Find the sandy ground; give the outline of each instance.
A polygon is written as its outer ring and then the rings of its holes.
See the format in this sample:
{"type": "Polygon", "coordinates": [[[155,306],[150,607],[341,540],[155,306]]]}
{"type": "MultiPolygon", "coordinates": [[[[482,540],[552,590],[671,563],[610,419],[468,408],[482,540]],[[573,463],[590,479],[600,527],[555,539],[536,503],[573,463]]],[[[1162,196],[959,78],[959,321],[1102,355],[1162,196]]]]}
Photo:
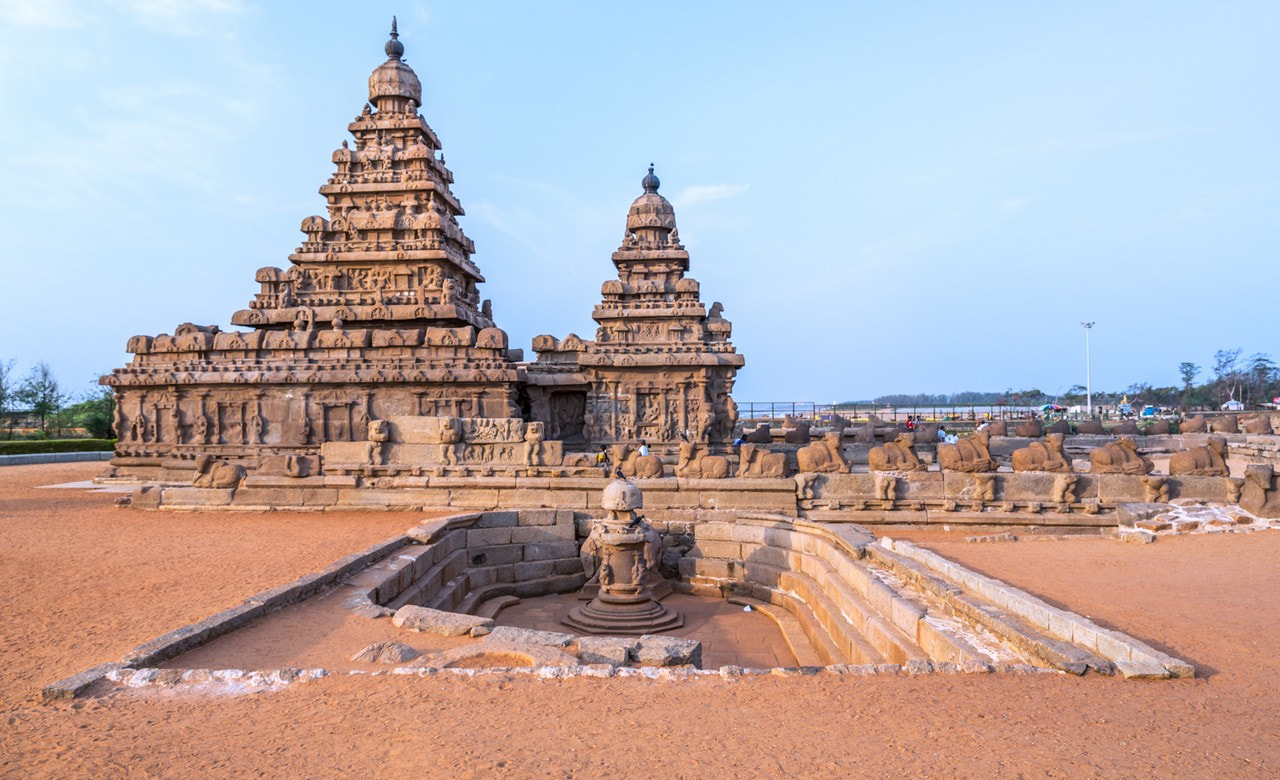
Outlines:
{"type": "Polygon", "coordinates": [[[111,494],[42,490],[34,486],[87,478],[98,464],[0,468],[0,627],[0,776],[145,776],[626,777],[657,773],[665,777],[780,776],[1273,777],[1280,773],[1280,568],[1280,532],[1166,538],[1141,546],[1102,540],[969,544],[943,533],[907,533],[941,552],[1194,662],[1204,676],[1188,681],[1138,682],[1093,676],[774,677],[691,681],[390,678],[336,677],[247,696],[195,697],[151,690],[46,706],[37,703],[41,685],[119,656],[141,641],[238,602],[249,593],[304,573],[409,526],[420,516],[391,514],[149,513],[113,508],[111,494]]]}

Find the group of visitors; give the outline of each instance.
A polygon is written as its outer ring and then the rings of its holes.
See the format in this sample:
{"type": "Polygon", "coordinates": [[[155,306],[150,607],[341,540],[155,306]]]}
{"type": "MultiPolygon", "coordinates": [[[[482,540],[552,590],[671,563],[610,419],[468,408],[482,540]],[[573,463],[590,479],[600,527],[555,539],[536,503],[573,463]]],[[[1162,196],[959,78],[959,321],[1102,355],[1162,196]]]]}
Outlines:
{"type": "MultiPolygon", "coordinates": [[[[596,457],[596,465],[602,472],[605,477],[609,476],[614,465],[611,460],[607,445],[601,445],[596,457]]],[[[650,453],[646,440],[640,440],[637,449],[638,454],[642,457],[648,456],[650,453]]]]}

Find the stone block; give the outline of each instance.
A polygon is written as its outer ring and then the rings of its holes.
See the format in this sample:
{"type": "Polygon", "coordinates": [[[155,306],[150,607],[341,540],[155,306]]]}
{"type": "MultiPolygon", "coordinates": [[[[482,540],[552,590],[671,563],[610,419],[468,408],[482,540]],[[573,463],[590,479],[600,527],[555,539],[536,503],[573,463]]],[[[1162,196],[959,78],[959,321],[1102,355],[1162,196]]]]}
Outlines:
{"type": "MultiPolygon", "coordinates": [[[[559,516],[557,508],[526,508],[517,511],[518,526],[522,527],[555,525],[559,516]]],[[[570,524],[572,519],[570,514],[570,524]]]]}
{"type": "Polygon", "coordinates": [[[649,635],[644,635],[639,639],[633,654],[635,662],[645,666],[667,666],[690,665],[700,668],[702,648],[700,641],[676,637],[649,635]]]}
{"type": "Polygon", "coordinates": [[[499,642],[542,645],[561,648],[566,647],[575,639],[575,635],[566,633],[536,630],[511,626],[495,626],[485,638],[485,642],[499,642]]]}
{"type": "Polygon", "coordinates": [[[914,640],[917,636],[917,624],[923,619],[925,612],[924,608],[903,598],[893,598],[890,616],[892,623],[914,640]]]}
{"type": "Polygon", "coordinates": [[[1126,679],[1166,679],[1171,676],[1170,672],[1161,664],[1151,661],[1126,661],[1122,660],[1114,662],[1117,671],[1126,679]]]}
{"type": "Polygon", "coordinates": [[[458,636],[469,635],[476,627],[492,629],[495,622],[491,619],[422,607],[408,605],[398,609],[392,619],[393,625],[416,631],[444,636],[458,636]]]}
{"type": "Polygon", "coordinates": [[[735,542],[713,541],[706,541],[696,540],[694,548],[702,557],[742,560],[741,545],[735,542]]]}
{"type": "Polygon", "coordinates": [[[551,560],[577,556],[579,552],[578,544],[574,541],[556,541],[558,542],[531,543],[523,546],[523,560],[532,561],[551,560]]]}
{"type": "Polygon", "coordinates": [[[639,646],[639,640],[635,638],[608,636],[582,636],[577,641],[578,658],[585,664],[593,664],[600,663],[621,666],[629,662],[632,653],[639,646]]]}
{"type": "Polygon", "coordinates": [[[734,537],[735,525],[727,523],[701,523],[695,526],[694,533],[696,541],[733,541],[734,537]]]}
{"type": "Polygon", "coordinates": [[[1093,477],[1098,481],[1099,489],[1098,495],[1101,502],[1108,505],[1126,503],[1140,503],[1145,501],[1145,492],[1140,476],[1134,475],[1110,474],[1100,474],[1093,477]]]}
{"type": "MultiPolygon", "coordinates": [[[[523,562],[513,564],[514,577],[516,581],[521,582],[529,580],[545,578],[557,573],[555,569],[555,562],[548,560],[523,562]]],[[[581,563],[577,559],[573,559],[577,565],[577,569],[581,571],[581,563]]],[[[571,572],[558,572],[562,574],[571,572]]]]}
{"type": "Polygon", "coordinates": [[[500,491],[496,489],[450,489],[448,495],[448,506],[458,507],[490,509],[498,509],[502,505],[500,499],[500,491]]]}
{"type": "Polygon", "coordinates": [[[512,510],[501,510],[499,511],[490,511],[481,513],[472,527],[478,529],[513,528],[520,524],[520,513],[512,510]]]}
{"type": "Polygon", "coordinates": [[[164,488],[162,502],[163,506],[170,508],[226,506],[231,504],[236,490],[232,488],[205,488],[183,487],[164,488]]]}
{"type": "MultiPolygon", "coordinates": [[[[726,560],[709,558],[700,558],[698,559],[690,559],[695,561],[694,572],[698,576],[720,579],[734,579],[734,572],[740,568],[735,566],[735,562],[726,560]]],[[[739,579],[741,572],[739,570],[739,579]]]]}
{"type": "Polygon", "coordinates": [[[561,524],[557,525],[546,525],[526,527],[521,527],[510,529],[511,535],[510,542],[517,544],[522,544],[565,541],[573,541],[576,537],[576,528],[571,524],[561,524]]]}
{"type": "Polygon", "coordinates": [[[1169,510],[1169,506],[1162,504],[1140,503],[1121,503],[1116,508],[1116,517],[1118,525],[1122,527],[1135,527],[1138,522],[1150,519],[1169,510]]]}
{"type": "Polygon", "coordinates": [[[467,547],[472,548],[494,545],[512,544],[513,529],[506,527],[498,528],[473,528],[466,531],[467,547]]]}
{"type": "Polygon", "coordinates": [[[579,575],[583,574],[583,567],[580,559],[576,557],[572,558],[566,558],[553,561],[555,575],[579,575]]]}
{"type": "Polygon", "coordinates": [[[111,672],[126,668],[120,663],[109,663],[100,665],[50,684],[42,688],[42,701],[48,703],[56,701],[73,699],[85,691],[96,682],[111,672]]]}
{"type": "Polygon", "coordinates": [[[918,471],[906,473],[905,479],[899,479],[897,500],[910,501],[938,501],[943,499],[945,494],[944,476],[941,472],[918,471]]]}
{"type": "MultiPolygon", "coordinates": [[[[1232,503],[1238,501],[1242,480],[1225,477],[1179,476],[1169,478],[1170,492],[1172,498],[1183,499],[1190,499],[1203,502],[1232,503]]],[[[166,505],[168,502],[168,497],[166,492],[166,505]]]]}
{"type": "Polygon", "coordinates": [[[470,566],[486,566],[517,563],[523,560],[524,545],[494,545],[482,547],[467,548],[465,562],[470,566]]]}

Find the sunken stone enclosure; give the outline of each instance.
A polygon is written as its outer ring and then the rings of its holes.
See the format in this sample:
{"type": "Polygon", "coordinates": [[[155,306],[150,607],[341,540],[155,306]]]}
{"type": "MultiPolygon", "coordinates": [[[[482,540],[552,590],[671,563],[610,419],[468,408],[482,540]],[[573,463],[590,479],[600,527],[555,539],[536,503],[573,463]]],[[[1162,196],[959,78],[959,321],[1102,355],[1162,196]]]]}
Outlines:
{"type": "Polygon", "coordinates": [[[1270,418],[1213,430],[1150,436],[1044,433],[1042,426],[976,432],[945,444],[872,417],[861,427],[839,419],[822,431],[785,419],[782,431],[743,430],[731,392],[743,363],[719,302],[707,307],[652,165],[626,217],[624,234],[595,310],[596,338],[537,336],[532,362],[510,346],[485,299],[439,140],[419,112],[424,95],[393,24],[386,59],[369,77],[369,101],[348,127],[355,141],[333,152],[334,173],[320,189],[328,214],[302,220],[303,241],[285,268],[261,268],[250,306],[231,317],[243,332],[184,323],[171,334],[130,338],[131,362],[101,380],[116,391],[118,447],[102,479],[137,484],[124,502],[137,509],[454,511],[308,577],[250,597],[238,607],[144,644],[120,661],[50,687],[48,697],[75,695],[100,679],[139,684],[156,678],[155,668],[244,625],[336,593],[360,617],[422,632],[446,624],[468,643],[414,661],[415,675],[489,655],[525,658],[530,667],[627,670],[664,664],[701,674],[701,649],[694,640],[651,635],[680,629],[683,617],[663,599],[698,596],[764,615],[782,636],[797,667],[971,671],[1034,669],[1144,677],[1191,676],[1191,665],[906,542],[877,538],[868,527],[940,525],[1127,534],[1132,539],[1201,524],[1175,515],[1191,504],[1231,509],[1205,524],[1258,528],[1280,515],[1280,439],[1270,418]],[[579,599],[557,632],[494,626],[509,607],[568,594],[579,599]]]}

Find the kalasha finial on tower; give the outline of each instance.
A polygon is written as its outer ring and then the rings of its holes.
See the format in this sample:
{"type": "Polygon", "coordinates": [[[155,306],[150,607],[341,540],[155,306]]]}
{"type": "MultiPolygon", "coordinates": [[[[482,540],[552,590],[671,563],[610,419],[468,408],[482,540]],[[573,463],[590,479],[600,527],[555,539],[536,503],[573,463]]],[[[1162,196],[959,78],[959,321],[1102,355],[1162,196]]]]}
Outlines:
{"type": "Polygon", "coordinates": [[[654,173],[654,164],[651,162],[648,168],[648,173],[641,182],[645,192],[650,193],[656,193],[660,185],[660,181],[654,173]]]}
{"type": "Polygon", "coordinates": [[[393,16],[390,35],[390,39],[386,44],[384,48],[385,52],[390,59],[400,60],[404,53],[404,48],[403,44],[399,42],[396,17],[393,16]]]}

